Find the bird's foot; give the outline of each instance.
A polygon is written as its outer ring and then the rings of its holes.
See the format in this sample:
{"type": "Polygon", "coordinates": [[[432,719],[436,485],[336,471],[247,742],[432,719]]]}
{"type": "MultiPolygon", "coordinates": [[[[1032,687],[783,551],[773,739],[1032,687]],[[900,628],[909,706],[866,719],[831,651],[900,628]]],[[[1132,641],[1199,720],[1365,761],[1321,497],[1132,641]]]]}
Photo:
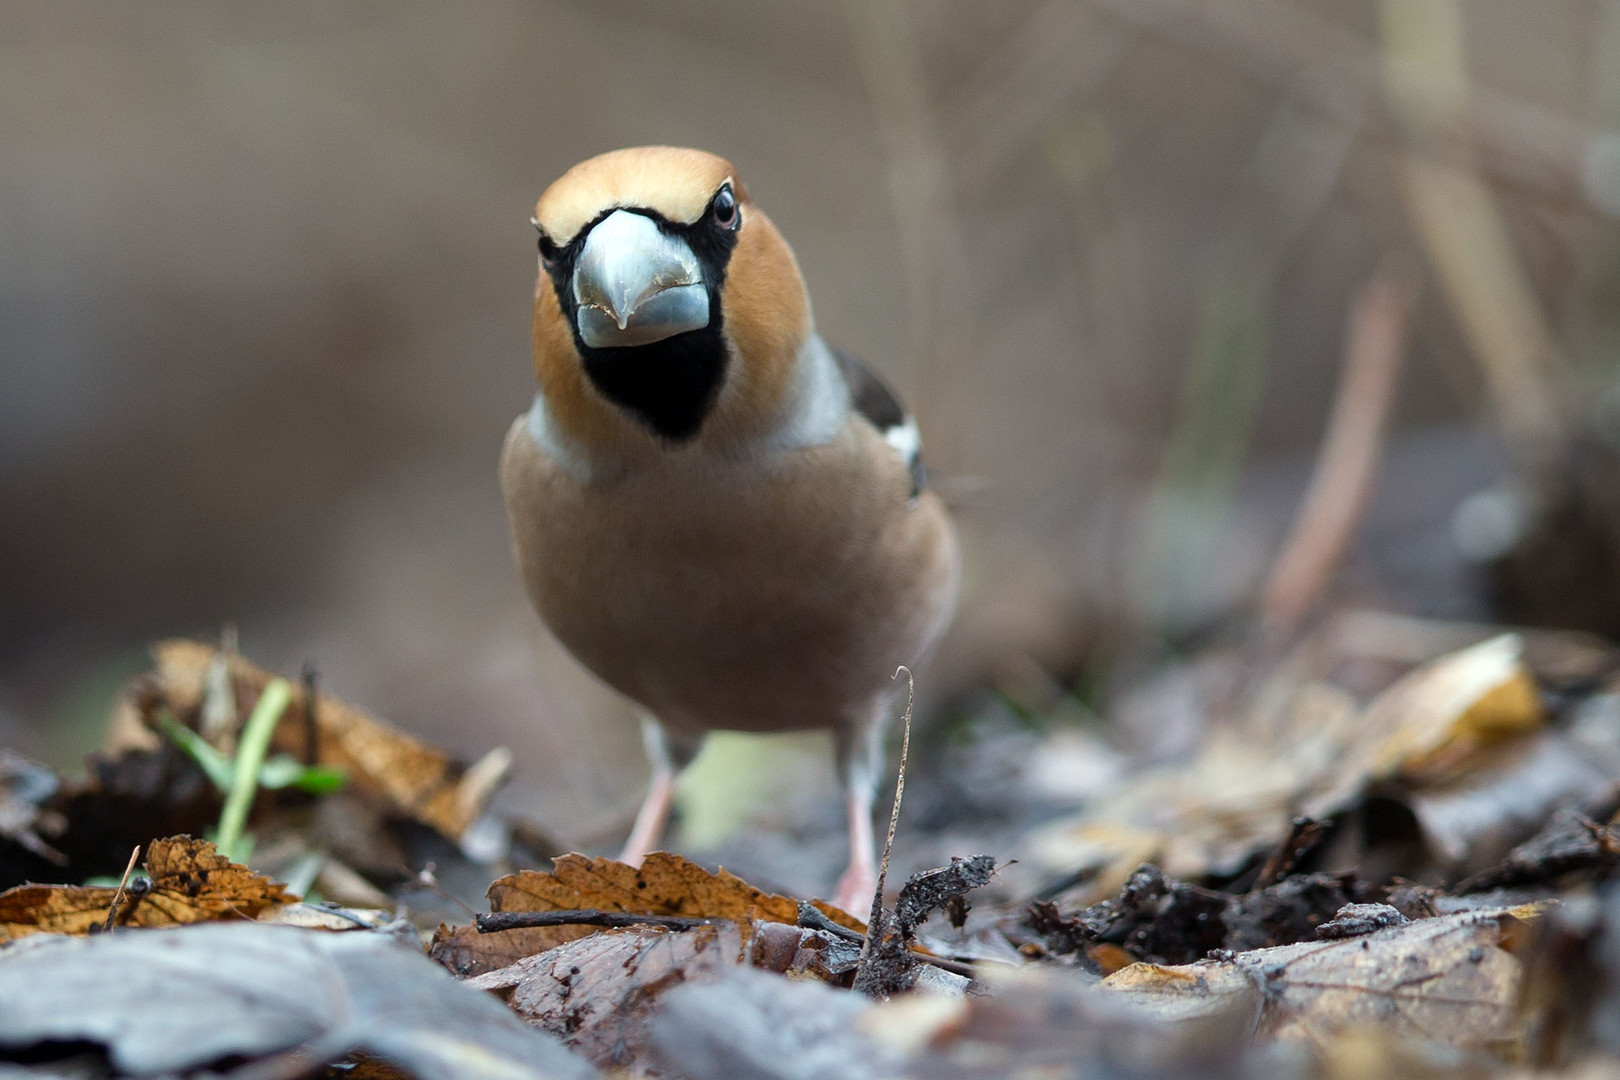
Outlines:
{"type": "Polygon", "coordinates": [[[877,884],[875,871],[870,864],[852,863],[840,877],[832,902],[837,907],[849,914],[864,920],[869,917],[877,884]]]}

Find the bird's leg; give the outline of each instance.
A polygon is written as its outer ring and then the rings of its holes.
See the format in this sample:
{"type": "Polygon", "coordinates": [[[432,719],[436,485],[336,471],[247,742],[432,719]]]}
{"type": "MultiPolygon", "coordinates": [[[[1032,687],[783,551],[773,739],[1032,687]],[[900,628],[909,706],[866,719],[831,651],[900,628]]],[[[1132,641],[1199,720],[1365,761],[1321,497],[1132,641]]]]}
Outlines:
{"type": "Polygon", "coordinates": [[[872,800],[871,792],[858,792],[852,790],[846,793],[850,851],[849,861],[837,884],[833,902],[840,909],[864,919],[870,910],[877,882],[872,824],[871,820],[872,800]]]}
{"type": "Polygon", "coordinates": [[[648,714],[641,719],[644,746],[653,769],[648,791],[638,812],[631,833],[624,846],[620,861],[639,868],[647,854],[657,849],[673,805],[676,775],[695,757],[702,739],[672,739],[659,722],[648,714]]]}
{"type": "Polygon", "coordinates": [[[656,849],[666,824],[673,802],[675,791],[675,770],[667,765],[655,764],[648,792],[637,814],[634,825],[619,860],[631,866],[640,867],[646,854],[656,849]]]}
{"type": "Polygon", "coordinates": [[[882,742],[887,701],[874,708],[871,719],[853,731],[840,730],[836,736],[838,762],[845,792],[849,840],[849,861],[836,886],[833,903],[846,912],[865,919],[871,908],[877,882],[872,815],[873,804],[882,758],[882,742]]]}

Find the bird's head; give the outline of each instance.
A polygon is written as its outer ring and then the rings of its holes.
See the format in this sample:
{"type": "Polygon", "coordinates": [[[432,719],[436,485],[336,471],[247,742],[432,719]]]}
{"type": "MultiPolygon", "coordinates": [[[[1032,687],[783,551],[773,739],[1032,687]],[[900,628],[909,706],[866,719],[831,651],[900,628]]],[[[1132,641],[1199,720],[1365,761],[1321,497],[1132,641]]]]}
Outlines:
{"type": "Polygon", "coordinates": [[[533,316],[535,369],[550,415],[566,436],[589,449],[650,437],[665,445],[684,443],[714,431],[721,437],[745,437],[751,427],[767,423],[788,392],[794,361],[811,334],[809,303],[793,254],[766,216],[754,206],[730,163],[697,150],[642,146],[604,154],[574,166],[546,190],[537,203],[533,222],[539,233],[540,261],[533,316]]]}

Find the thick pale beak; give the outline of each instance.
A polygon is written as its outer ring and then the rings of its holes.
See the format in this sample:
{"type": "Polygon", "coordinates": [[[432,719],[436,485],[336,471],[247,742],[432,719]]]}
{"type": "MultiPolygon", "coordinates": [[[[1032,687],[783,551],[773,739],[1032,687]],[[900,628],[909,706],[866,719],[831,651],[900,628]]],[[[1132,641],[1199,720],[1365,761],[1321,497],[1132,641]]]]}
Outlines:
{"type": "Polygon", "coordinates": [[[709,325],[709,300],[698,260],[684,240],[663,234],[651,219],[642,214],[618,209],[598,223],[589,233],[573,274],[579,335],[586,345],[594,348],[639,346],[709,325]]]}

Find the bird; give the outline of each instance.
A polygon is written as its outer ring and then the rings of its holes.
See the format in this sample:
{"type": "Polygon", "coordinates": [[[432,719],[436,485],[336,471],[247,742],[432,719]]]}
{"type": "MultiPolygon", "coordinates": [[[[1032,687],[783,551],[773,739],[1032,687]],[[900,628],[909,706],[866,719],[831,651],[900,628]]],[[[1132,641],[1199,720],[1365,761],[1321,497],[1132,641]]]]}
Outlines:
{"type": "Polygon", "coordinates": [[[830,730],[847,813],[850,858],[831,899],[844,911],[865,912],[876,883],[872,815],[898,668],[924,660],[949,624],[959,590],[961,551],[947,507],[926,480],[917,425],[884,381],[819,336],[796,256],[726,159],[695,149],[647,145],[608,152],[576,164],[543,191],[533,213],[540,255],[531,323],[537,395],[504,440],[500,477],[514,556],[529,598],[551,633],[580,664],[639,708],[652,779],[620,859],[636,866],[657,847],[671,811],[677,774],[694,758],[709,731],[830,730]]]}

